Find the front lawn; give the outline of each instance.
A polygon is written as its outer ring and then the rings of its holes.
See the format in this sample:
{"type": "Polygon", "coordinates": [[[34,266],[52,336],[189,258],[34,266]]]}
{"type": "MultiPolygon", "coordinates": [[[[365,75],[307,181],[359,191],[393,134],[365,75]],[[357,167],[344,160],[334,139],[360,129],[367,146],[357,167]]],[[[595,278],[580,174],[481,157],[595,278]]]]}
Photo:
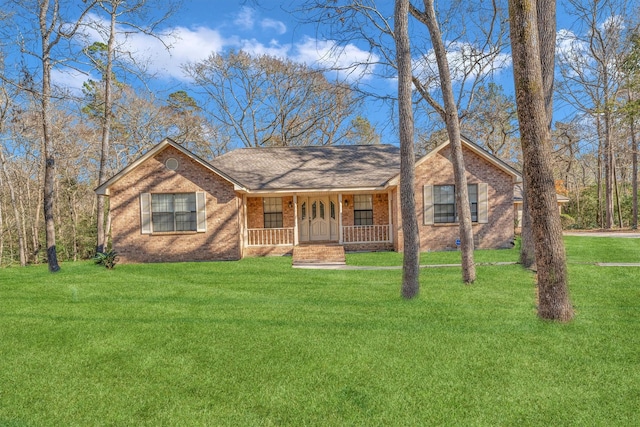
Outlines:
{"type": "MultiPolygon", "coordinates": [[[[61,273],[48,274],[46,266],[0,269],[0,426],[163,425],[167,426],[336,425],[640,425],[640,267],[595,267],[592,262],[640,262],[640,239],[567,238],[571,295],[577,313],[575,321],[564,326],[536,319],[533,276],[516,265],[479,266],[477,284],[463,287],[458,268],[423,269],[419,299],[405,302],[399,297],[401,270],[338,271],[290,269],[290,257],[249,259],[237,262],[131,265],[117,265],[113,272],[89,263],[63,264],[61,273]]],[[[380,266],[397,264],[397,253],[348,255],[348,263],[359,263],[372,256],[380,266]]],[[[482,262],[517,260],[516,250],[482,251],[482,262]]],[[[423,263],[456,263],[459,253],[423,254],[423,263]]]]}

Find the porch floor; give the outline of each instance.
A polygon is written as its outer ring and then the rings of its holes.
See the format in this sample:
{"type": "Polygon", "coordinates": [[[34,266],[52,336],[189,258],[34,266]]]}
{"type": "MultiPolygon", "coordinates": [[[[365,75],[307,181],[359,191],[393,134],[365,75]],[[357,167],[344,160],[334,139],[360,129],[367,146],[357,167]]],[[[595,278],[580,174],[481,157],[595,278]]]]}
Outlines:
{"type": "Polygon", "coordinates": [[[301,244],[294,247],[293,252],[292,261],[293,265],[326,264],[342,265],[346,264],[344,247],[341,245],[333,243],[324,243],[320,244],[301,244]]]}

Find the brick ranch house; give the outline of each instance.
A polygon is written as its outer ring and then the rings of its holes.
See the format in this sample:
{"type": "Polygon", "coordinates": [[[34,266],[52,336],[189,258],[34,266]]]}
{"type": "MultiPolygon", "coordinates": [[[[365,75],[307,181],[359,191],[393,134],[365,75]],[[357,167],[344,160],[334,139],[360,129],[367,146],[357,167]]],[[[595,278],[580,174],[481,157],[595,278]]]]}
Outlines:
{"type": "MultiPolygon", "coordinates": [[[[151,262],[217,260],[235,260],[249,256],[280,255],[291,253],[295,246],[329,242],[342,246],[348,251],[404,250],[399,198],[400,153],[398,147],[390,145],[281,147],[237,149],[208,162],[198,157],[170,139],[165,139],[96,189],[96,193],[109,196],[113,247],[123,262],[151,262]]],[[[517,171],[467,139],[462,140],[472,212],[473,230],[477,248],[511,247],[514,236],[514,187],[521,179],[517,171]]],[[[458,236],[453,172],[448,141],[417,160],[415,164],[415,195],[422,252],[455,248],[458,236]]]]}

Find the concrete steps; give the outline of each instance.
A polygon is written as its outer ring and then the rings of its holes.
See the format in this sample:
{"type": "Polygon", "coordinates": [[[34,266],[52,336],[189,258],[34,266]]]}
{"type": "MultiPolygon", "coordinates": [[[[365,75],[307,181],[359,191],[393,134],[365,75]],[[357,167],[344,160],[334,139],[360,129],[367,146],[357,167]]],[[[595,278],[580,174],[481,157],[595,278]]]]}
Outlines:
{"type": "Polygon", "coordinates": [[[346,264],[344,247],[337,244],[311,244],[309,245],[298,245],[293,248],[293,252],[292,261],[293,265],[325,264],[342,265],[346,264]]]}

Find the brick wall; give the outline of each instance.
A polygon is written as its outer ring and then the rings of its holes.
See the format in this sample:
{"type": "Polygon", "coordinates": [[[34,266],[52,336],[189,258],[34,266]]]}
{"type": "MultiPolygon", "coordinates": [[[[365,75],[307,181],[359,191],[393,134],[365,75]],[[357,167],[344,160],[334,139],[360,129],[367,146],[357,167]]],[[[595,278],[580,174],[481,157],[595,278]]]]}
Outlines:
{"type": "Polygon", "coordinates": [[[246,201],[247,205],[247,227],[251,229],[264,228],[264,214],[263,197],[247,197],[246,201]]]}
{"type": "Polygon", "coordinates": [[[110,187],[110,204],[112,220],[112,238],[114,250],[118,252],[121,262],[147,262],[221,260],[233,260],[241,258],[240,208],[241,200],[234,191],[233,185],[210,171],[172,147],[167,147],[154,157],[149,159],[110,187]],[[140,193],[179,193],[205,191],[207,224],[206,232],[167,233],[141,234],[140,193]],[[176,171],[167,169],[163,163],[170,157],[178,160],[179,165],[176,171]]]}
{"type": "MultiPolygon", "coordinates": [[[[264,212],[263,197],[247,197],[247,227],[250,229],[264,228],[264,212]]],[[[283,228],[289,228],[294,227],[295,221],[295,208],[293,205],[293,196],[280,197],[282,198],[283,228]]]]}
{"type": "MultiPolygon", "coordinates": [[[[513,180],[511,176],[463,146],[467,180],[469,184],[480,183],[488,183],[488,223],[484,224],[473,223],[472,227],[476,248],[505,248],[510,247],[514,237],[513,180]]],[[[450,160],[450,148],[446,147],[428,159],[416,168],[415,192],[417,213],[421,246],[421,251],[454,249],[456,240],[459,236],[459,224],[446,224],[424,225],[423,209],[424,205],[424,196],[423,189],[424,185],[433,185],[454,184],[453,166],[450,160]]],[[[397,216],[396,241],[395,243],[397,250],[401,251],[403,246],[399,202],[396,198],[394,202],[394,216],[397,216]]]]}
{"type": "MultiPolygon", "coordinates": [[[[373,209],[373,225],[384,225],[389,224],[389,218],[388,193],[377,193],[372,195],[373,209]]],[[[342,218],[344,226],[354,226],[354,194],[343,194],[342,198],[343,202],[343,209],[342,218]],[[345,200],[348,200],[348,207],[345,203],[345,200]]]]}

